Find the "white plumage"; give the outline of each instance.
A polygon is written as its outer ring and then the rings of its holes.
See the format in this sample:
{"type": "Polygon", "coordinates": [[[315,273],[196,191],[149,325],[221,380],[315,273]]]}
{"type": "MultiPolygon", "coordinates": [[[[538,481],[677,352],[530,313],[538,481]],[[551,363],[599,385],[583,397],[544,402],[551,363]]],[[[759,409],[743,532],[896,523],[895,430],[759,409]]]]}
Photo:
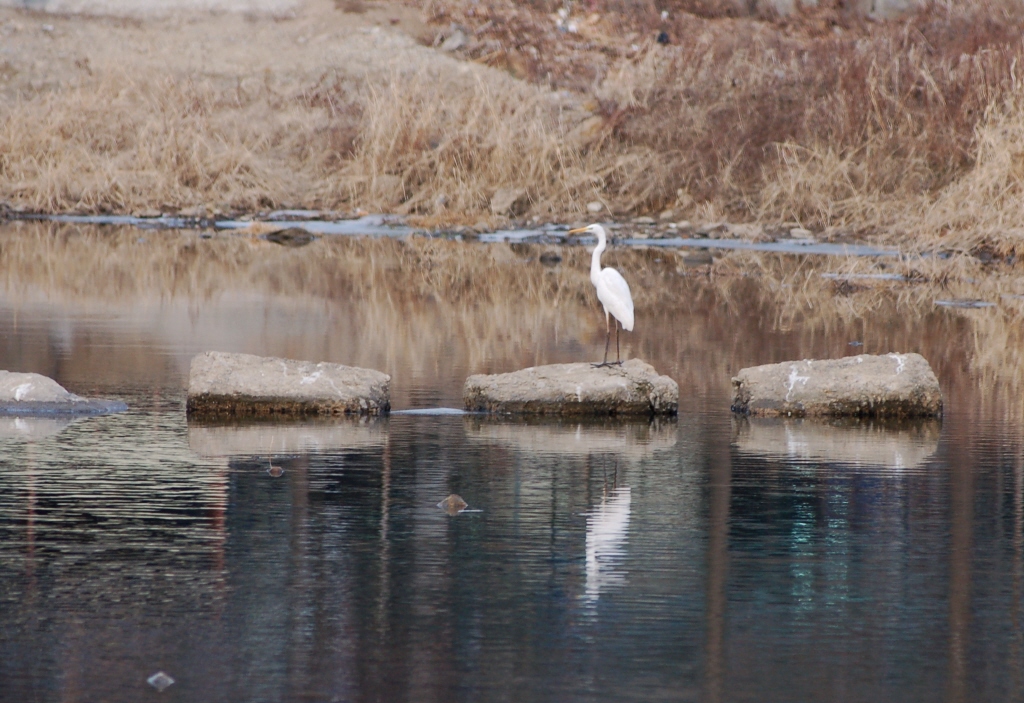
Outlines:
{"type": "MultiPolygon", "coordinates": [[[[632,332],[634,325],[634,307],[628,283],[616,269],[610,267],[600,268],[600,257],[607,247],[607,234],[600,224],[593,224],[588,227],[570,230],[569,234],[586,233],[596,236],[599,243],[592,253],[591,270],[591,279],[606,315],[606,344],[604,361],[599,366],[609,365],[607,359],[610,337],[609,314],[616,319],[623,329],[632,332]]],[[[619,334],[617,325],[616,330],[617,354],[617,363],[622,364],[619,352],[619,334]]]]}

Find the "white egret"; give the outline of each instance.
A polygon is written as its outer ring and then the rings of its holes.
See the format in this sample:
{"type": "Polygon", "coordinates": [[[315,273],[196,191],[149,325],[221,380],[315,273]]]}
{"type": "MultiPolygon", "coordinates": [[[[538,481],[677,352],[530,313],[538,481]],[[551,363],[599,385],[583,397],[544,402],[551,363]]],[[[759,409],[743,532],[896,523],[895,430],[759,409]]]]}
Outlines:
{"type": "Polygon", "coordinates": [[[628,331],[633,331],[634,321],[634,307],[628,283],[616,269],[609,267],[601,268],[600,259],[607,246],[607,234],[600,224],[592,224],[586,227],[570,230],[568,234],[591,234],[597,237],[598,243],[592,254],[590,277],[606,315],[606,343],[604,359],[601,364],[594,364],[595,367],[611,366],[607,359],[610,342],[610,323],[609,314],[617,320],[616,337],[617,365],[622,364],[619,348],[619,326],[628,331]]]}

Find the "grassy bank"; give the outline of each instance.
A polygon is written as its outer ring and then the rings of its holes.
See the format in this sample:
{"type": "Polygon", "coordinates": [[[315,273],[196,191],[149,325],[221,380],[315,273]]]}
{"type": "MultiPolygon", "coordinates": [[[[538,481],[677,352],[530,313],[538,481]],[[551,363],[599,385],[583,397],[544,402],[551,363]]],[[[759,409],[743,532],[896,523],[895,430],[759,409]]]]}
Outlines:
{"type": "Polygon", "coordinates": [[[1018,79],[1024,42],[1024,9],[1016,2],[931,3],[914,16],[871,23],[836,4],[782,18],[766,14],[730,18],[730,5],[687,2],[583,3],[561,22],[576,32],[559,31],[550,7],[497,0],[488,4],[439,0],[420,8],[439,43],[457,27],[465,39],[453,53],[413,46],[414,59],[397,66],[380,56],[381,70],[355,76],[326,63],[303,80],[279,81],[269,70],[232,81],[199,74],[167,74],[155,67],[96,69],[51,90],[30,91],[0,106],[0,200],[13,207],[50,212],[243,211],[290,207],[401,212],[429,223],[497,223],[490,199],[502,187],[526,192],[517,216],[571,221],[585,216],[585,204],[598,200],[613,216],[655,215],[670,208],[674,219],[751,221],[776,226],[799,223],[827,237],[850,233],[907,245],[1009,254],[1020,249],[1024,228],[1024,95],[1018,79]]]}

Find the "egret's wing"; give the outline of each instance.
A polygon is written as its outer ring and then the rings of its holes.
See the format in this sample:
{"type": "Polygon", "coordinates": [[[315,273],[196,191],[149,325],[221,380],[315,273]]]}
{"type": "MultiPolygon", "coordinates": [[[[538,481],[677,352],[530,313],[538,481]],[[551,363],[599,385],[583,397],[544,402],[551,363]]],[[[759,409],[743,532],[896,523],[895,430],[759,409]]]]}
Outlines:
{"type": "Polygon", "coordinates": [[[597,288],[598,298],[609,312],[622,324],[623,330],[632,331],[634,323],[634,306],[628,284],[618,271],[609,267],[601,270],[599,279],[601,283],[597,288]]]}

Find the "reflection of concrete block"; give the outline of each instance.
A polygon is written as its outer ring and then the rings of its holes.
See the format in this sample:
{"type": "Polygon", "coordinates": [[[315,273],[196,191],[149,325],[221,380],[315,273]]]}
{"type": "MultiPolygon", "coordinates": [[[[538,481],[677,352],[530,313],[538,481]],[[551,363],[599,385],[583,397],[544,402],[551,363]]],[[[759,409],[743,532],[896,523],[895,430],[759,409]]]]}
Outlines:
{"type": "Polygon", "coordinates": [[[64,415],[52,417],[24,417],[16,416],[4,417],[0,416],[0,440],[11,439],[40,440],[57,434],[75,420],[74,416],[64,415]]]}
{"type": "Polygon", "coordinates": [[[619,366],[596,368],[590,363],[559,364],[529,368],[506,374],[469,376],[464,386],[464,401],[466,410],[511,414],[563,415],[675,415],[678,405],[678,385],[673,379],[658,375],[652,366],[638,359],[632,359],[619,366]]]}
{"type": "Polygon", "coordinates": [[[794,461],[821,462],[900,470],[918,467],[936,452],[942,424],[936,419],[923,419],[888,421],[845,419],[828,421],[790,418],[759,418],[735,416],[733,446],[743,454],[794,461]]]}
{"type": "Polygon", "coordinates": [[[502,419],[491,416],[465,415],[466,436],[472,441],[503,445],[526,454],[543,454],[565,456],[611,455],[617,458],[638,460],[650,457],[656,451],[675,448],[678,432],[675,417],[646,418],[630,422],[619,419],[599,418],[565,420],[548,418],[529,420],[522,418],[502,419]]]}
{"type": "Polygon", "coordinates": [[[202,424],[190,421],[188,425],[188,443],[191,450],[203,457],[232,456],[264,456],[318,453],[351,449],[375,448],[383,445],[386,440],[384,419],[361,417],[319,419],[285,422],[277,421],[271,422],[265,421],[225,424],[202,424]]]}
{"type": "Polygon", "coordinates": [[[188,414],[220,416],[262,416],[278,414],[359,414],[376,415],[390,411],[390,376],[379,371],[322,362],[318,363],[222,352],[207,352],[193,357],[190,372],[187,406],[188,414]]]}
{"type": "Polygon", "coordinates": [[[741,370],[732,381],[734,391],[732,409],[736,412],[767,416],[939,417],[942,411],[942,398],[938,382],[927,361],[919,354],[861,355],[832,360],[805,360],[760,366],[741,370]]]}

